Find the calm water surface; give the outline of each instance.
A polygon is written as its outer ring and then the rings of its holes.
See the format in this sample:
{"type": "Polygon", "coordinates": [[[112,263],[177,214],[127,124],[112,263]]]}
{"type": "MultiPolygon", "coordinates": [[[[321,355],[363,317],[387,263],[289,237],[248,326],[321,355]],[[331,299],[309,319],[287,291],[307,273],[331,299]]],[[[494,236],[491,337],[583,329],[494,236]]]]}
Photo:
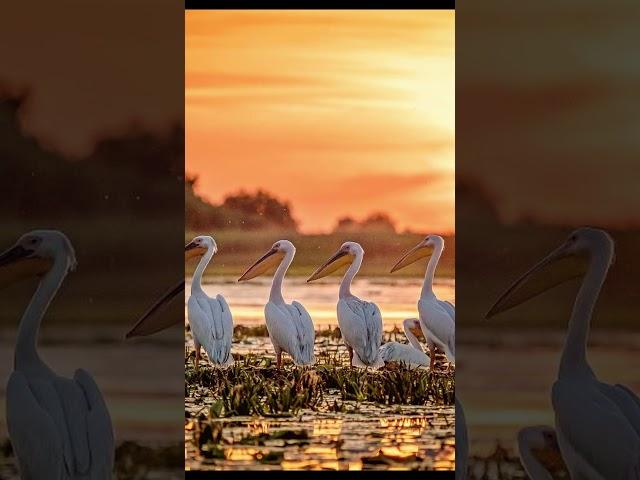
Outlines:
{"type": "MultiPolygon", "coordinates": [[[[390,329],[401,324],[404,319],[417,317],[417,302],[423,282],[422,278],[406,278],[382,277],[368,278],[364,277],[353,280],[352,292],[360,298],[377,304],[381,310],[385,329],[390,329]]],[[[264,322],[264,306],[268,300],[271,281],[270,277],[259,277],[246,283],[238,284],[235,277],[206,277],[203,286],[207,294],[211,296],[222,294],[228,303],[232,312],[235,324],[256,325],[264,322]]],[[[332,277],[320,280],[308,285],[305,278],[299,277],[284,278],[283,295],[287,303],[296,300],[302,303],[309,312],[317,329],[331,325],[337,325],[336,308],[340,278],[332,277]]],[[[434,289],[439,298],[455,303],[455,281],[451,279],[436,279],[434,289]]],[[[187,279],[187,293],[190,287],[190,279],[187,279]]]]}

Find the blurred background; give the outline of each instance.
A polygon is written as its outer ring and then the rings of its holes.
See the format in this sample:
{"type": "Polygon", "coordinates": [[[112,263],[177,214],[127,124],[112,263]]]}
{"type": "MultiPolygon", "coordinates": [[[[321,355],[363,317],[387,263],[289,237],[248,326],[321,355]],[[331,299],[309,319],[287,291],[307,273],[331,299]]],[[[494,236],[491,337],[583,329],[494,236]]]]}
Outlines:
{"type": "MultiPolygon", "coordinates": [[[[39,349],[44,360],[58,373],[69,377],[79,366],[88,370],[101,388],[112,417],[116,437],[118,478],[183,478],[183,446],[181,428],[183,400],[183,335],[180,327],[146,340],[124,341],[124,334],[155,298],[182,276],[184,159],[183,76],[183,5],[168,1],[150,2],[84,2],[66,0],[54,3],[27,1],[5,6],[0,23],[0,187],[3,197],[0,207],[0,250],[8,248],[24,233],[37,227],[63,230],[75,247],[79,267],[67,278],[45,316],[39,336],[39,349]]],[[[37,285],[35,280],[10,286],[0,292],[0,410],[4,411],[5,386],[13,365],[13,352],[19,319],[37,285]]],[[[3,413],[0,418],[1,478],[14,478],[16,471],[3,413]]],[[[182,318],[181,304],[164,314],[182,318]]]]}
{"type": "MultiPolygon", "coordinates": [[[[497,478],[496,464],[509,457],[514,465],[516,434],[521,427],[554,423],[549,391],[556,378],[562,344],[579,281],[569,282],[487,322],[483,317],[504,290],[525,271],[563,241],[574,228],[585,225],[607,229],[616,243],[616,261],[609,273],[593,317],[588,358],[601,381],[621,383],[640,393],[640,309],[638,299],[640,220],[637,205],[637,159],[640,148],[637,82],[640,76],[634,46],[640,38],[635,25],[640,12],[635,2],[619,2],[616,7],[603,9],[599,2],[539,2],[524,5],[492,0],[484,3],[460,2],[458,6],[456,95],[457,99],[456,225],[457,239],[457,338],[456,393],[465,410],[469,430],[474,478],[497,478]]],[[[523,471],[502,465],[502,474],[520,478],[523,471]]]]}

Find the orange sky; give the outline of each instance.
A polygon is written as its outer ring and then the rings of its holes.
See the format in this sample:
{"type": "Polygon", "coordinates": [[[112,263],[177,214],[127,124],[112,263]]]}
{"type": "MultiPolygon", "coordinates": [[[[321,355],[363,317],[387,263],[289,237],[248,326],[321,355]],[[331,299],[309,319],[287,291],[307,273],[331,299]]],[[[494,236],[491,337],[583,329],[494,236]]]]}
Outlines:
{"type": "Polygon", "coordinates": [[[400,228],[447,233],[454,230],[454,120],[455,106],[454,11],[253,11],[186,11],[186,170],[199,176],[199,193],[215,202],[234,190],[264,188],[293,203],[294,213],[304,231],[329,231],[339,216],[350,215],[359,218],[379,210],[389,212],[400,228]]]}

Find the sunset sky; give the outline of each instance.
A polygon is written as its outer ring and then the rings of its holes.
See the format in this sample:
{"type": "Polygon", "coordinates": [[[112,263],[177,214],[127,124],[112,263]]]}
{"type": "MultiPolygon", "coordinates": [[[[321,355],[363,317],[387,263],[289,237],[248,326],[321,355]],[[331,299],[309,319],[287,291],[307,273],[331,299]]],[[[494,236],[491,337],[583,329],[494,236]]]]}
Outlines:
{"type": "Polygon", "coordinates": [[[455,91],[454,12],[450,11],[315,11],[243,11],[187,11],[186,16],[186,171],[199,176],[199,194],[214,202],[239,189],[263,188],[290,202],[304,232],[329,231],[340,216],[348,215],[360,218],[376,211],[386,211],[397,221],[400,228],[434,232],[452,232],[454,228],[455,165],[454,138],[455,91]]]}

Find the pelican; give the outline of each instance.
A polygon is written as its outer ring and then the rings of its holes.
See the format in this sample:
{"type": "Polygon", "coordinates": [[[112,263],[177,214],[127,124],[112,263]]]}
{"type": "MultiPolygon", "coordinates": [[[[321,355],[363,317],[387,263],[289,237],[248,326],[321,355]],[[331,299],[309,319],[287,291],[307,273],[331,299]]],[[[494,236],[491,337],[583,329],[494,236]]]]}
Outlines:
{"type": "Polygon", "coordinates": [[[62,232],[49,230],[36,230],[22,236],[14,246],[0,255],[1,284],[6,285],[24,278],[39,277],[39,285],[23,315],[19,326],[14,357],[14,370],[8,381],[6,404],[8,432],[18,461],[21,477],[32,479],[111,479],[114,462],[114,437],[110,415],[98,386],[90,374],[82,369],[77,369],[72,380],[59,376],[40,358],[37,348],[37,338],[41,321],[67,274],[76,268],[76,257],[71,243],[62,232]]]}
{"type": "Polygon", "coordinates": [[[530,480],[553,480],[554,476],[550,470],[559,470],[564,468],[564,463],[560,453],[555,430],[548,426],[534,426],[521,429],[518,434],[518,449],[521,463],[530,480]]]}
{"type": "Polygon", "coordinates": [[[349,265],[340,286],[337,308],[337,317],[342,336],[349,352],[351,366],[379,368],[384,365],[379,351],[382,340],[383,327],[381,314],[377,304],[361,300],[351,293],[351,283],[361,266],[365,250],[356,242],[345,242],[336,253],[313,273],[306,281],[310,282],[322,278],[336,271],[342,267],[349,265]]]}
{"type": "Polygon", "coordinates": [[[308,312],[301,303],[294,301],[290,304],[286,303],[282,295],[282,283],[285,275],[294,258],[296,251],[295,247],[289,240],[281,240],[274,243],[272,247],[250,267],[243,273],[238,282],[247,281],[269,272],[276,268],[273,278],[268,302],[265,307],[265,320],[270,339],[276,352],[277,368],[282,368],[282,352],[288,353],[296,365],[310,365],[315,363],[314,349],[315,333],[313,322],[308,312]]]}
{"type": "Polygon", "coordinates": [[[219,294],[214,298],[209,297],[202,288],[201,282],[204,271],[214,255],[217,251],[217,244],[211,236],[198,236],[185,246],[185,255],[194,258],[201,258],[192,278],[191,294],[187,302],[188,320],[193,334],[196,356],[194,365],[198,368],[202,345],[207,353],[210,362],[215,366],[225,368],[233,365],[233,357],[231,353],[231,348],[233,333],[233,324],[232,315],[228,305],[223,296],[219,294]]]}
{"type": "Polygon", "coordinates": [[[405,254],[391,269],[391,273],[401,269],[425,257],[430,257],[427,266],[418,306],[421,327],[424,335],[429,342],[430,367],[432,370],[435,362],[435,345],[443,350],[449,362],[455,363],[455,308],[450,302],[439,300],[433,292],[433,282],[436,268],[444,248],[444,239],[437,235],[429,235],[415,247],[405,254]]]}
{"type": "MultiPolygon", "coordinates": [[[[184,280],[180,280],[176,285],[169,290],[147,310],[131,329],[126,333],[125,338],[127,339],[140,336],[147,336],[166,329],[178,323],[183,322],[183,318],[171,318],[165,319],[161,322],[153,315],[158,311],[166,304],[179,295],[184,293],[185,285],[184,280]]],[[[185,254],[185,259],[189,258],[185,254]]]]}
{"type": "Polygon", "coordinates": [[[385,363],[392,362],[404,363],[411,368],[426,366],[430,364],[429,356],[424,352],[416,336],[413,334],[412,329],[420,329],[420,323],[418,319],[413,318],[403,320],[403,329],[410,344],[395,342],[388,342],[380,347],[380,354],[382,359],[385,363]]]}
{"type": "Polygon", "coordinates": [[[456,397],[455,401],[456,415],[455,431],[456,445],[455,474],[455,480],[466,480],[468,477],[468,454],[469,450],[468,437],[465,414],[461,404],[456,397]]]}
{"type": "Polygon", "coordinates": [[[572,233],[565,242],[527,272],[506,291],[487,313],[488,318],[514,307],[569,279],[581,278],[582,282],[574,304],[561,357],[557,379],[553,386],[551,397],[555,415],[555,429],[562,456],[573,479],[613,479],[640,480],[640,399],[625,386],[602,383],[597,379],[586,358],[587,343],[592,313],[614,255],[614,243],[605,231],[589,228],[580,228],[572,233]]]}

